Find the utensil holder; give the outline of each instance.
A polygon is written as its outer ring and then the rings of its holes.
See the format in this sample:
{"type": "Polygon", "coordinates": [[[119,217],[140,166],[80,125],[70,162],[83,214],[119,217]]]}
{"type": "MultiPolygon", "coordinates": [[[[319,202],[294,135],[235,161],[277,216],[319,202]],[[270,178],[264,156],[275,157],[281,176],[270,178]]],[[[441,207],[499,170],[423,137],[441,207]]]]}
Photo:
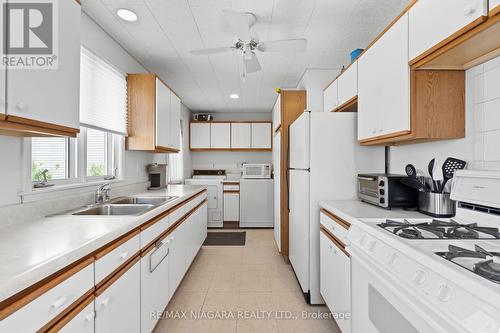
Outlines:
{"type": "Polygon", "coordinates": [[[419,210],[422,213],[434,217],[441,218],[454,217],[456,209],[455,201],[451,200],[450,193],[440,193],[424,192],[420,191],[418,196],[419,210]]]}

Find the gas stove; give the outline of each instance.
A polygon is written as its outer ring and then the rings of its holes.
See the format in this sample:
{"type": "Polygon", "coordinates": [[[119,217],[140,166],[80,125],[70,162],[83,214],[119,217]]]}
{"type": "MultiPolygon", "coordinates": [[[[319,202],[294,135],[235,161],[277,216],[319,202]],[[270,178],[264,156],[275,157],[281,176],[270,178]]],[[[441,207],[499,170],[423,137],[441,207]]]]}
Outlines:
{"type": "Polygon", "coordinates": [[[408,239],[489,239],[500,239],[500,235],[499,228],[496,227],[484,226],[476,222],[473,223],[459,222],[453,218],[448,220],[433,219],[431,220],[424,219],[411,222],[407,219],[400,220],[388,219],[385,222],[378,224],[378,226],[400,237],[408,239]]]}

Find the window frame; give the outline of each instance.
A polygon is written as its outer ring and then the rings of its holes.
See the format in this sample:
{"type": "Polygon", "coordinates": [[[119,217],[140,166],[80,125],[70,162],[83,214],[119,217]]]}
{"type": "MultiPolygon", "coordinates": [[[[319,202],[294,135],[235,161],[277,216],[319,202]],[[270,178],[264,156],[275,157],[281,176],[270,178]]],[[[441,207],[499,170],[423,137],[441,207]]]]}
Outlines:
{"type": "Polygon", "coordinates": [[[105,165],[106,169],[105,171],[105,175],[99,176],[88,176],[87,173],[87,130],[90,128],[82,126],[80,129],[80,149],[83,153],[81,157],[81,163],[79,164],[80,170],[79,174],[81,173],[83,177],[83,182],[94,182],[98,181],[111,180],[110,178],[114,176],[117,178],[117,174],[114,174],[114,169],[116,168],[118,172],[121,168],[116,164],[119,159],[117,155],[118,153],[119,147],[116,147],[115,141],[117,140],[117,135],[109,132],[103,131],[99,129],[94,129],[102,132],[106,134],[106,148],[105,165]]]}

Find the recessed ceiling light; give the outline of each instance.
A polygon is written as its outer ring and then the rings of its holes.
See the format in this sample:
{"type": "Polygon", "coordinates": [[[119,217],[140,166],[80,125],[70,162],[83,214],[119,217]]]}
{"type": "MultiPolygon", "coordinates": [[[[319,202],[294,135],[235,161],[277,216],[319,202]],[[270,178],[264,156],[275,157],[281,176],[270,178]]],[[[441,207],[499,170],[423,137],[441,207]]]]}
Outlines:
{"type": "Polygon", "coordinates": [[[128,9],[120,8],[122,9],[118,9],[116,13],[122,19],[129,22],[133,22],[137,21],[138,17],[137,14],[132,11],[128,9]]]}
{"type": "Polygon", "coordinates": [[[237,94],[231,94],[229,97],[232,99],[238,99],[239,97],[239,95],[237,94]]]}

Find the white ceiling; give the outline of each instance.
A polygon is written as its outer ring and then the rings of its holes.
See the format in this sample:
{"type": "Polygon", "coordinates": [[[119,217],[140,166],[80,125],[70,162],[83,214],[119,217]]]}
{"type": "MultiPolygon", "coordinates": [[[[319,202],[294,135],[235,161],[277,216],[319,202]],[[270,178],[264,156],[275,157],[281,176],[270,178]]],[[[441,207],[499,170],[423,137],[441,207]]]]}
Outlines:
{"type": "Polygon", "coordinates": [[[311,68],[339,69],[350,61],[349,54],[353,49],[366,47],[406,6],[411,0],[84,0],[83,10],[150,71],[157,73],[181,98],[186,106],[193,111],[238,112],[270,112],[276,99],[275,87],[296,87],[305,70],[311,68]],[[230,46],[235,42],[222,15],[222,9],[253,12],[258,18],[253,28],[261,41],[294,38],[307,38],[308,46],[305,52],[295,54],[257,53],[263,69],[257,73],[248,74],[245,83],[240,78],[239,63],[236,52],[206,56],[190,55],[189,50],[207,47],[230,46]],[[133,24],[120,20],[115,13],[117,8],[128,8],[137,13],[139,20],[133,24]],[[239,94],[241,99],[233,100],[228,97],[233,93],[239,94]]]}

